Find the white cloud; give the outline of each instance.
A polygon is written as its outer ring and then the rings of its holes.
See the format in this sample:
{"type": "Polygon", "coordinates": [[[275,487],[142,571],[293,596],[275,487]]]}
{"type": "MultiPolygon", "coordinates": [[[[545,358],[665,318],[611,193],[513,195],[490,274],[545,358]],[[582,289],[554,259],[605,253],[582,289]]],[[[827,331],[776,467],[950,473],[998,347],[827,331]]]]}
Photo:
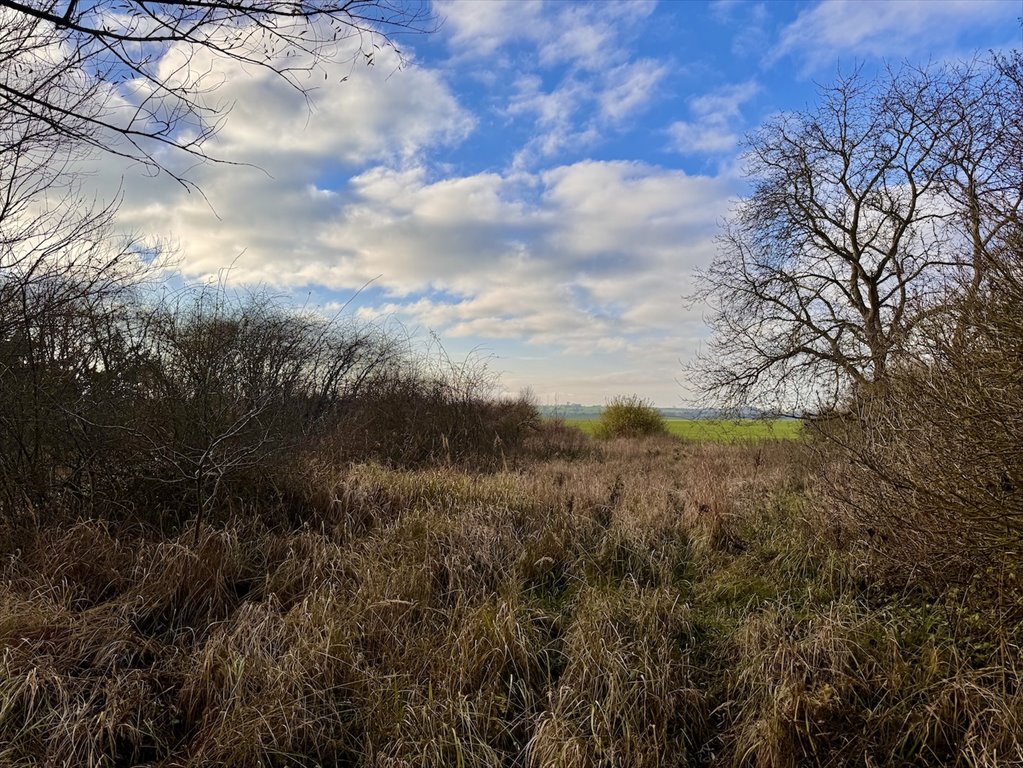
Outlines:
{"type": "Polygon", "coordinates": [[[741,0],[714,0],[709,4],[709,8],[712,18],[719,23],[728,23],[732,21],[740,8],[746,4],[741,0]]]}
{"type": "Polygon", "coordinates": [[[694,120],[674,122],[668,129],[673,148],[682,153],[697,153],[720,154],[733,151],[739,140],[737,124],[741,123],[741,106],[758,93],[759,87],[754,81],[730,85],[691,99],[689,105],[694,120]]]}
{"type": "Polygon", "coordinates": [[[939,46],[952,44],[965,28],[1018,24],[1019,3],[1003,0],[902,0],[898,3],[878,0],[829,0],[802,11],[796,19],[783,30],[778,43],[769,53],[766,60],[770,64],[790,55],[802,60],[806,73],[834,64],[837,57],[844,55],[858,57],[904,57],[924,52],[933,53],[939,46]]]}
{"type": "Polygon", "coordinates": [[[739,117],[741,105],[753,97],[759,90],[759,86],[755,82],[750,81],[743,83],[726,86],[709,93],[693,98],[690,102],[690,109],[701,118],[719,117],[727,120],[739,117]]]}
{"type": "Polygon", "coordinates": [[[748,0],[717,0],[710,5],[711,17],[719,24],[731,26],[735,29],[732,39],[731,50],[735,56],[743,58],[754,56],[759,57],[767,46],[769,39],[767,28],[769,20],[768,8],[765,2],[752,2],[748,0]]]}
{"type": "Polygon", "coordinates": [[[526,165],[534,156],[551,157],[571,146],[581,149],[592,144],[600,136],[594,128],[577,123],[577,116],[585,104],[593,99],[592,87],[573,78],[569,78],[551,91],[544,91],[541,77],[528,75],[519,78],[515,84],[516,90],[508,104],[506,114],[515,117],[526,115],[533,116],[537,130],[535,135],[519,153],[517,165],[526,165]]]}
{"type": "Polygon", "coordinates": [[[458,56],[486,57],[493,64],[493,56],[502,48],[515,43],[528,43],[537,47],[542,63],[548,65],[567,62],[576,68],[599,71],[612,64],[622,63],[624,56],[620,41],[652,12],[655,5],[654,0],[609,0],[596,4],[563,3],[540,0],[487,0],[483,2],[465,2],[461,0],[435,0],[434,7],[443,19],[450,46],[458,56]]]}
{"type": "Polygon", "coordinates": [[[718,154],[732,151],[735,147],[739,138],[737,134],[733,132],[727,124],[719,121],[709,121],[697,122],[677,121],[669,127],[669,132],[674,148],[681,153],[699,153],[718,154]]]}
{"type": "MultiPolygon", "coordinates": [[[[336,191],[324,190],[295,175],[273,181],[229,167],[209,168],[205,181],[216,198],[230,197],[217,219],[203,203],[167,186],[162,200],[125,201],[126,223],[164,224],[182,243],[180,269],[188,276],[210,275],[233,263],[230,279],[238,283],[262,282],[288,290],[314,284],[347,295],[370,279],[390,297],[377,306],[362,308],[362,317],[397,317],[413,327],[435,329],[443,338],[472,345],[488,341],[526,345],[537,354],[584,361],[599,358],[603,371],[656,369],[662,387],[658,399],[673,398],[679,347],[670,356],[653,352],[683,324],[699,320],[682,312],[680,296],[688,291],[691,271],[711,258],[716,223],[725,210],[731,190],[722,181],[635,163],[590,161],[532,174],[482,174],[433,180],[423,166],[397,168],[375,165],[336,191]]],[[[577,385],[567,391],[555,376],[542,392],[581,391],[577,385]]],[[[589,402],[604,399],[596,379],[589,384],[589,402]]],[[[521,377],[520,364],[509,360],[521,377]]]]}
{"type": "Polygon", "coordinates": [[[613,0],[597,4],[550,4],[558,9],[540,42],[540,59],[546,64],[567,62],[577,68],[598,73],[625,60],[627,56],[623,43],[632,28],[653,10],[654,3],[619,0],[613,0]]]}
{"type": "Polygon", "coordinates": [[[444,20],[442,28],[449,36],[451,46],[462,53],[478,56],[489,56],[512,41],[523,40],[541,40],[549,34],[549,23],[544,13],[544,4],[542,0],[490,0],[486,2],[460,2],[456,0],[435,0],[434,8],[444,20]]]}
{"type": "Polygon", "coordinates": [[[514,83],[515,90],[504,113],[513,117],[529,115],[535,119],[536,133],[517,154],[513,166],[522,168],[532,166],[537,159],[551,158],[567,150],[579,152],[597,144],[607,131],[623,127],[646,107],[655,96],[658,84],[667,73],[666,65],[650,59],[642,59],[607,69],[599,75],[584,79],[570,74],[552,90],[544,90],[542,78],[534,74],[520,76],[514,83]]]}
{"type": "Polygon", "coordinates": [[[485,60],[488,73],[501,70],[516,73],[506,79],[513,83],[501,112],[512,119],[533,119],[534,134],[514,157],[513,166],[527,167],[570,150],[577,153],[598,143],[607,131],[622,130],[647,107],[668,70],[667,64],[647,58],[634,58],[630,48],[639,25],[654,8],[653,2],[620,1],[585,4],[521,2],[510,0],[469,3],[450,1],[437,3],[458,67],[485,60]],[[549,84],[553,72],[557,82],[549,84]]]}
{"type": "Polygon", "coordinates": [[[291,75],[306,90],[305,94],[267,69],[252,70],[238,63],[218,61],[193,62],[193,66],[210,66],[224,81],[216,90],[217,101],[232,105],[231,114],[218,135],[216,152],[227,159],[258,163],[261,167],[272,168],[277,157],[287,157],[289,165],[299,159],[326,157],[335,162],[361,164],[373,160],[414,157],[419,150],[428,145],[457,142],[471,131],[475,119],[462,108],[437,73],[410,64],[400,71],[398,55],[391,49],[378,50],[374,67],[341,64],[325,68],[321,65],[291,75]],[[407,119],[410,114],[418,116],[416,120],[407,119]]]}
{"type": "MultiPolygon", "coordinates": [[[[322,224],[337,217],[346,201],[344,189],[329,189],[323,179],[376,162],[400,166],[417,164],[424,149],[457,142],[473,129],[474,117],[464,110],[437,74],[412,64],[398,72],[393,54],[383,50],[377,67],[319,69],[307,75],[321,82],[305,100],[300,92],[265,71],[236,72],[236,65],[217,63],[223,82],[216,97],[235,106],[208,152],[223,162],[200,164],[186,172],[203,194],[188,193],[168,178],[143,179],[106,157],[94,181],[102,197],[111,198],[119,188],[124,199],[119,220],[124,227],[173,240],[182,251],[182,268],[190,275],[214,274],[244,252],[254,256],[237,262],[238,279],[295,284],[314,281],[319,271],[310,266],[310,254],[322,254],[322,224]]],[[[168,155],[168,164],[188,163],[187,157],[168,155]]]]}
{"type": "Polygon", "coordinates": [[[623,121],[640,111],[654,97],[656,88],[667,73],[667,66],[652,59],[641,59],[608,71],[605,87],[598,96],[601,116],[609,121],[616,122],[623,121]]]}
{"type": "Polygon", "coordinates": [[[358,180],[360,202],[353,203],[331,231],[331,241],[348,246],[349,265],[357,279],[383,273],[378,283],[395,293],[392,301],[363,311],[363,317],[399,317],[413,327],[431,328],[453,342],[525,344],[531,352],[501,362],[512,369],[503,380],[511,390],[533,383],[542,398],[596,402],[617,391],[641,391],[664,403],[676,403],[681,390],[676,382],[680,357],[692,352],[702,324],[698,311],[684,311],[681,296],[691,291],[691,273],[711,258],[718,219],[725,211],[730,190],[722,181],[634,163],[587,161],[531,175],[506,176],[491,174],[432,182],[423,174],[401,177],[404,195],[392,196],[395,172],[377,169],[358,180]],[[535,356],[550,358],[544,363],[522,359],[535,356]]]}

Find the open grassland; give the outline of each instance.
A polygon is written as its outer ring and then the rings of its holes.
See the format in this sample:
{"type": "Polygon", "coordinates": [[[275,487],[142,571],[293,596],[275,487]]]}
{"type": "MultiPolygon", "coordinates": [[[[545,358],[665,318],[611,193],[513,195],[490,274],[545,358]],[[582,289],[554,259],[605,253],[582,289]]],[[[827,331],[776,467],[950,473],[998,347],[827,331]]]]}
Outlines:
{"type": "MultiPolygon", "coordinates": [[[[796,439],[800,436],[802,423],[795,419],[744,419],[736,420],[714,419],[666,419],[665,422],[671,435],[687,440],[732,443],[750,440],[754,441],[776,439],[785,440],[796,439]]],[[[566,423],[583,431],[589,435],[593,434],[599,421],[594,419],[568,419],[566,423]]]]}
{"type": "Polygon", "coordinates": [[[0,766],[518,766],[578,768],[593,766],[1009,766],[1023,762],[1023,691],[1019,686],[1021,595],[1010,571],[953,590],[895,589],[864,568],[854,537],[814,510],[798,442],[724,443],[659,440],[608,441],[574,457],[535,461],[486,475],[448,467],[410,471],[369,464],[321,468],[294,492],[288,510],[236,510],[173,537],[87,520],[17,532],[0,540],[0,766]]]}

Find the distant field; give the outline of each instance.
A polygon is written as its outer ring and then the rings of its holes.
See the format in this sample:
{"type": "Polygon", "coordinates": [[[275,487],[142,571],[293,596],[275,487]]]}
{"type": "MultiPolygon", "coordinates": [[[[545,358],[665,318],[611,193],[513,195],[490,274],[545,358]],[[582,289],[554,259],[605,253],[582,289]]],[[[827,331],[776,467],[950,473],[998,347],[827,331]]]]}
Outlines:
{"type": "MultiPolygon", "coordinates": [[[[744,440],[775,439],[798,439],[801,427],[801,421],[793,419],[763,420],[759,419],[735,420],[679,419],[668,419],[667,422],[670,433],[685,439],[729,443],[744,440]]],[[[597,424],[597,419],[568,419],[565,423],[579,428],[588,434],[592,434],[597,424]]]]}

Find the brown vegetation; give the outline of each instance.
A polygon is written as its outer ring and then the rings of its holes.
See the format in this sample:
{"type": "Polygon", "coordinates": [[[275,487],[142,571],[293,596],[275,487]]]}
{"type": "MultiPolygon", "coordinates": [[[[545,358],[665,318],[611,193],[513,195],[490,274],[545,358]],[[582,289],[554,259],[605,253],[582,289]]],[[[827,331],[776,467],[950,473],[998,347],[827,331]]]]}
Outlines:
{"type": "Polygon", "coordinates": [[[947,583],[967,583],[985,571],[1001,573],[1017,561],[1023,548],[1023,372],[1023,240],[1014,232],[988,261],[987,276],[972,293],[953,299],[920,339],[913,355],[903,355],[886,386],[858,392],[849,402],[847,410],[821,421],[813,432],[828,464],[827,493],[836,509],[874,544],[875,564],[900,579],[925,577],[947,583]]]}
{"type": "Polygon", "coordinates": [[[404,469],[376,463],[321,464],[302,477],[287,509],[278,500],[183,534],[93,520],[57,523],[6,537],[0,604],[0,763],[16,767],[43,763],[84,765],[649,766],[659,765],[1008,765],[1023,759],[1017,640],[1006,614],[1020,618],[1023,597],[1014,581],[966,607],[954,590],[887,593],[860,571],[863,547],[808,507],[800,446],[783,442],[732,446],[649,439],[595,443],[582,458],[520,459],[507,470],[483,472],[450,465],[404,469]]]}

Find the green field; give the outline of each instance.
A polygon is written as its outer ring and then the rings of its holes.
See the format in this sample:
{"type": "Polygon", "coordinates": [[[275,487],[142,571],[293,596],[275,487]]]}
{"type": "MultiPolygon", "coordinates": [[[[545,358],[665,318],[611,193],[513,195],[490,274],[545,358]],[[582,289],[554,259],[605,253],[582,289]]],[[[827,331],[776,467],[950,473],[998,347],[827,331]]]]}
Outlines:
{"type": "MultiPolygon", "coordinates": [[[[667,419],[667,423],[670,434],[690,440],[721,442],[729,443],[744,440],[777,439],[795,439],[799,437],[802,422],[795,419],[779,419],[775,420],[759,419],[727,420],[699,419],[667,419]]],[[[565,423],[579,428],[588,434],[592,434],[598,422],[598,419],[568,419],[565,423]]]]}

